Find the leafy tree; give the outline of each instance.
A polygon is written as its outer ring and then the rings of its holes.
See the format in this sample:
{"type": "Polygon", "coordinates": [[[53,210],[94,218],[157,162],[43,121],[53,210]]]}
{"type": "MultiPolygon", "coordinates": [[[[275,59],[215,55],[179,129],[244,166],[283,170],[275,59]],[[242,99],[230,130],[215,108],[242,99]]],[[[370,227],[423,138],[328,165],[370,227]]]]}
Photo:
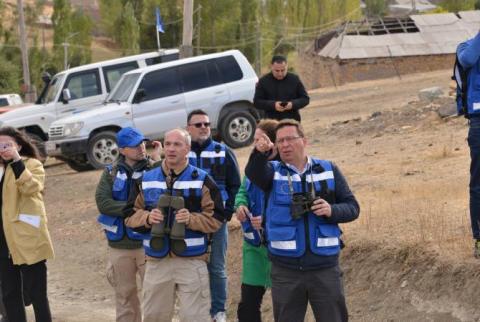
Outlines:
{"type": "Polygon", "coordinates": [[[20,81],[19,76],[21,73],[19,66],[11,63],[4,57],[0,54],[0,94],[13,93],[20,93],[20,81]]]}
{"type": "Polygon", "coordinates": [[[440,3],[440,7],[444,8],[450,12],[456,12],[466,10],[471,10],[475,9],[476,0],[445,0],[440,3]]]}
{"type": "Polygon", "coordinates": [[[240,20],[238,37],[239,41],[239,47],[245,55],[249,61],[254,62],[256,59],[256,49],[254,45],[250,40],[260,36],[260,32],[257,29],[260,24],[258,13],[259,9],[258,1],[254,0],[242,0],[240,6],[240,20]]]}
{"type": "Polygon", "coordinates": [[[386,5],[385,1],[381,0],[365,0],[366,8],[366,12],[367,16],[380,16],[380,17],[384,16],[386,9],[386,5]]]}
{"type": "Polygon", "coordinates": [[[121,14],[123,7],[122,1],[116,0],[99,0],[99,6],[101,18],[100,23],[102,30],[109,36],[115,39],[116,32],[118,31],[117,26],[118,18],[121,14]]]}
{"type": "Polygon", "coordinates": [[[119,39],[122,50],[122,54],[125,55],[137,54],[139,51],[139,45],[140,31],[139,27],[132,4],[129,2],[127,2],[121,15],[121,19],[119,23],[119,39]]]}
{"type": "Polygon", "coordinates": [[[151,50],[157,48],[155,7],[159,7],[165,31],[166,32],[160,35],[161,48],[174,48],[179,46],[182,41],[183,0],[179,0],[175,1],[171,0],[144,0],[144,8],[140,25],[140,45],[143,50],[151,50]]]}
{"type": "Polygon", "coordinates": [[[68,0],[54,0],[54,12],[52,16],[52,22],[54,29],[54,62],[58,69],[63,70],[64,52],[64,43],[68,43],[68,54],[67,61],[72,67],[91,62],[91,32],[93,25],[91,19],[80,11],[72,11],[68,0]]]}

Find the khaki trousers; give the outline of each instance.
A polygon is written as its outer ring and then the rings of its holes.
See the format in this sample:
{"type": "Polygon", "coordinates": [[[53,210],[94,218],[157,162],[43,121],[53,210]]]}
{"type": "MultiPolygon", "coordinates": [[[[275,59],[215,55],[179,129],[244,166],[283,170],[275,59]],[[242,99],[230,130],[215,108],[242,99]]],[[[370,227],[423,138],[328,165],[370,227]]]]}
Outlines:
{"type": "Polygon", "coordinates": [[[178,296],[179,302],[179,318],[181,322],[197,322],[212,321],[209,313],[210,303],[210,293],[208,272],[206,262],[202,260],[177,257],[173,258],[168,257],[160,260],[147,260],[145,276],[143,287],[144,293],[144,300],[143,304],[144,316],[144,322],[171,322],[173,317],[175,298],[175,292],[178,296]]]}
{"type": "Polygon", "coordinates": [[[141,309],[137,284],[137,272],[143,282],[146,258],[143,248],[135,249],[118,249],[109,247],[109,261],[107,269],[107,279],[114,289],[115,293],[116,309],[116,322],[141,322],[142,318],[141,309]]]}

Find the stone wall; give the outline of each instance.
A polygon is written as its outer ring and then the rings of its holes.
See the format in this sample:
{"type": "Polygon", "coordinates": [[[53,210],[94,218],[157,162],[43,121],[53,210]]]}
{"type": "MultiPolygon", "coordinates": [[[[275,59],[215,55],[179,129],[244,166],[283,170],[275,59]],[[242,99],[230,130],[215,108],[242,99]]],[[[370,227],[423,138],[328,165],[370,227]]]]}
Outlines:
{"type": "Polygon", "coordinates": [[[321,57],[311,53],[300,53],[295,68],[307,89],[335,86],[357,81],[378,79],[382,78],[399,77],[403,75],[414,73],[445,69],[453,69],[455,58],[455,54],[412,56],[385,58],[353,59],[347,60],[333,59],[321,57]]]}

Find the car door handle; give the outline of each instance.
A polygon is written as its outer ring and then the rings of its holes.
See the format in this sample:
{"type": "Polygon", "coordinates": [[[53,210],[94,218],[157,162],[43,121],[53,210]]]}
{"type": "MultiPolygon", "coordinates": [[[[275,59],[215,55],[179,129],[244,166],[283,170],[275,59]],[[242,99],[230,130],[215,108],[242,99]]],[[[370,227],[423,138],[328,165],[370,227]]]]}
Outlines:
{"type": "Polygon", "coordinates": [[[217,94],[222,94],[226,91],[220,90],[222,91],[217,91],[213,93],[217,94]]]}
{"type": "Polygon", "coordinates": [[[63,113],[66,113],[75,111],[77,109],[73,108],[72,109],[68,109],[61,112],[63,113]]]}
{"type": "Polygon", "coordinates": [[[180,102],[180,100],[175,100],[170,102],[171,104],[175,104],[180,102]]]}

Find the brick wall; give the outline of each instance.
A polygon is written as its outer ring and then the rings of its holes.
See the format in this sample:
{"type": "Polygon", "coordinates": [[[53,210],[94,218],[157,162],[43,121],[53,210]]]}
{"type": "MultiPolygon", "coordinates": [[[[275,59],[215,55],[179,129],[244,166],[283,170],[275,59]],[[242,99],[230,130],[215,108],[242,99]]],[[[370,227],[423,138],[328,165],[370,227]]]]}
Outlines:
{"type": "Polygon", "coordinates": [[[455,54],[435,55],[413,56],[386,58],[355,59],[347,60],[333,59],[321,57],[310,52],[299,53],[298,62],[295,69],[299,75],[307,89],[336,86],[351,82],[384,78],[397,77],[408,74],[422,72],[445,69],[452,69],[455,59],[455,54]]]}

